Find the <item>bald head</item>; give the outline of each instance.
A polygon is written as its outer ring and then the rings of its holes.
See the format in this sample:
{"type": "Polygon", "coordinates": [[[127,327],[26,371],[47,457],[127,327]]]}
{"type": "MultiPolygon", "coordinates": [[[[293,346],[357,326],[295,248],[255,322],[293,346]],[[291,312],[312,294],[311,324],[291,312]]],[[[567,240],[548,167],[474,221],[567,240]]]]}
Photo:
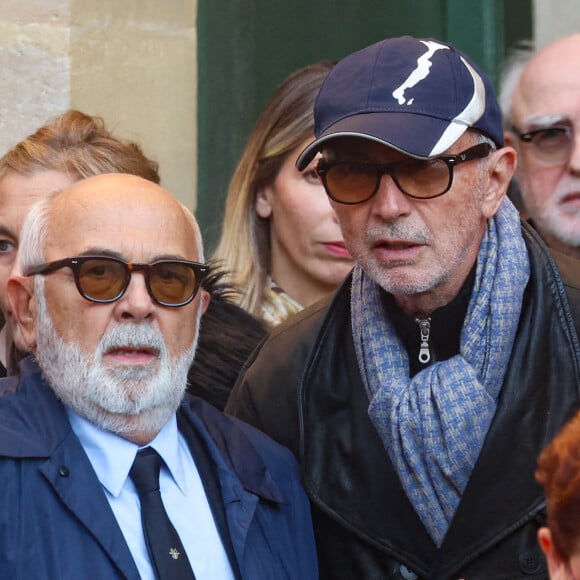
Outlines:
{"type": "MultiPolygon", "coordinates": [[[[104,226],[126,239],[133,239],[135,245],[146,240],[153,244],[157,238],[160,246],[166,245],[161,239],[171,231],[176,241],[181,240],[188,260],[203,261],[203,249],[199,226],[190,211],[159,185],[136,176],[123,174],[104,174],[79,181],[43,200],[32,209],[23,228],[20,260],[22,267],[53,259],[62,252],[63,247],[77,247],[79,255],[93,248],[105,247],[109,240],[104,239],[104,226]]],[[[166,253],[162,247],[158,247],[160,255],[166,253]]]]}
{"type": "Polygon", "coordinates": [[[578,96],[580,92],[580,77],[577,73],[580,66],[580,34],[575,34],[560,39],[550,44],[533,55],[524,68],[519,81],[515,87],[512,103],[512,116],[516,116],[515,122],[529,114],[536,113],[539,106],[544,112],[552,112],[554,95],[558,91],[565,91],[578,96]]]}

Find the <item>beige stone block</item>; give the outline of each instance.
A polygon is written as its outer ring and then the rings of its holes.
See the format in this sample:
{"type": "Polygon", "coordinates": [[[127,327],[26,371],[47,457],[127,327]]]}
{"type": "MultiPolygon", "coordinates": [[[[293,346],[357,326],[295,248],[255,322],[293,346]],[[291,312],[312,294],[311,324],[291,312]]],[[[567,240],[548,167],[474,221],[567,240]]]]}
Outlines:
{"type": "Polygon", "coordinates": [[[1,20],[3,23],[10,22],[17,24],[28,24],[32,22],[53,24],[59,22],[68,22],[69,16],[69,0],[0,0],[0,8],[1,20]]]}
{"type": "Polygon", "coordinates": [[[196,119],[197,115],[195,2],[176,0],[163,2],[138,0],[119,2],[107,1],[96,3],[90,0],[74,0],[71,15],[71,105],[91,114],[101,115],[110,127],[123,136],[138,141],[146,153],[159,162],[163,185],[192,210],[195,206],[196,184],[196,119]]]}
{"type": "Polygon", "coordinates": [[[45,123],[47,119],[65,110],[69,103],[69,79],[70,65],[68,52],[69,26],[68,0],[32,0],[24,2],[16,0],[0,0],[0,155],[24,137],[45,123]]]}
{"type": "Polygon", "coordinates": [[[53,117],[71,107],[102,116],[110,129],[120,136],[138,141],[147,155],[159,162],[163,184],[191,209],[195,208],[197,163],[196,0],[24,0],[0,0],[0,154],[53,117]]]}

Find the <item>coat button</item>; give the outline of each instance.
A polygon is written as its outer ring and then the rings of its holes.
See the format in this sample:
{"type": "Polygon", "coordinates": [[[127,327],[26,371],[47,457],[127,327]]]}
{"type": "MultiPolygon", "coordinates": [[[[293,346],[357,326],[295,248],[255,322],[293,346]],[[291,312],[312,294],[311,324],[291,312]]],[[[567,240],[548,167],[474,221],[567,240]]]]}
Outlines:
{"type": "Polygon", "coordinates": [[[68,468],[65,466],[61,466],[59,469],[59,475],[63,477],[69,477],[70,473],[68,468]]]}
{"type": "Polygon", "coordinates": [[[519,557],[519,564],[521,572],[525,574],[532,575],[537,573],[541,569],[542,563],[542,557],[539,551],[535,550],[532,550],[521,553],[519,557]]]}

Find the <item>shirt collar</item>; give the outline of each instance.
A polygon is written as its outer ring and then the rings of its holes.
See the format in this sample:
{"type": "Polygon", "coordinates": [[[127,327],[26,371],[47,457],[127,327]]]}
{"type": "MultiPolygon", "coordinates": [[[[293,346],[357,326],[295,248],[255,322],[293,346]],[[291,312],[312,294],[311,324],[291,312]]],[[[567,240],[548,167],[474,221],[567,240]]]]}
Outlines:
{"type": "MultiPolygon", "coordinates": [[[[111,432],[101,429],[69,408],[67,408],[67,413],[72,429],[78,438],[86,453],[100,482],[112,496],[118,497],[126,481],[137,452],[141,447],[111,432]]],[[[169,420],[154,439],[147,446],[153,447],[163,459],[170,474],[183,494],[186,488],[185,477],[185,471],[180,451],[183,447],[177,426],[176,417],[173,413],[169,420]]]]}

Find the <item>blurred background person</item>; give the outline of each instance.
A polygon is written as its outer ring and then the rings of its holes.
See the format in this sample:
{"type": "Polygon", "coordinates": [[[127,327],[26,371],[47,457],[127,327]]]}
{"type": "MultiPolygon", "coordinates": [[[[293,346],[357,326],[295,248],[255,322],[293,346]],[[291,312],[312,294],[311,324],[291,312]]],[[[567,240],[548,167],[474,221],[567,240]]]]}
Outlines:
{"type": "Polygon", "coordinates": [[[539,543],[547,559],[549,573],[552,580],[559,579],[580,580],[580,412],[566,424],[560,432],[544,450],[540,456],[536,473],[536,478],[545,489],[547,509],[547,527],[542,527],[538,532],[539,543]]]}
{"type": "MultiPolygon", "coordinates": [[[[518,153],[516,179],[523,206],[521,210],[523,217],[529,220],[548,245],[558,266],[571,301],[580,301],[580,137],[580,78],[577,73],[580,63],[580,34],[574,34],[557,40],[536,52],[529,49],[516,51],[507,62],[502,75],[500,98],[504,120],[506,144],[514,147],[518,153]]],[[[580,320],[576,318],[576,329],[580,328],[580,320]]]]}
{"type": "MultiPolygon", "coordinates": [[[[157,184],[161,183],[158,164],[146,156],[138,144],[117,138],[106,127],[103,119],[74,110],[69,110],[46,124],[17,144],[0,159],[0,308],[4,318],[11,317],[6,292],[6,285],[16,260],[23,221],[30,208],[36,200],[84,178],[105,173],[125,173],[139,176],[157,184]]],[[[210,274],[203,283],[212,298],[202,322],[196,359],[189,372],[188,390],[222,409],[243,362],[266,333],[266,328],[260,321],[233,303],[238,300],[236,290],[224,281],[225,274],[210,266],[210,274]]],[[[8,367],[14,374],[21,353],[11,347],[12,337],[7,324],[2,323],[1,340],[5,348],[0,348],[1,375],[6,376],[8,367]]]]}
{"type": "Polygon", "coordinates": [[[302,171],[296,169],[295,162],[302,149],[314,139],[313,105],[317,94],[333,63],[321,62],[304,67],[295,72],[282,82],[262,112],[247,142],[246,147],[232,178],[228,192],[221,238],[214,255],[232,275],[234,285],[242,289],[240,305],[272,326],[335,290],[353,266],[352,258],[346,249],[336,217],[315,171],[317,158],[302,171]]]}

